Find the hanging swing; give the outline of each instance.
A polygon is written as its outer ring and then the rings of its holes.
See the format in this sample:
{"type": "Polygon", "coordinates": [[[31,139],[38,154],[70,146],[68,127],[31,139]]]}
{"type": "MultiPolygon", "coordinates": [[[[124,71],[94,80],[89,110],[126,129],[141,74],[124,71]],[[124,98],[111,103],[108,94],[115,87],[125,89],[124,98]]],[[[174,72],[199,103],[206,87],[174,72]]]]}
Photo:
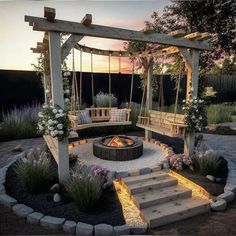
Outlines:
{"type": "Polygon", "coordinates": [[[130,125],[133,123],[130,121],[131,103],[133,88],[134,67],[132,70],[131,82],[130,97],[130,103],[128,108],[120,109],[113,107],[111,107],[111,71],[110,67],[111,59],[111,52],[109,55],[109,98],[110,96],[109,103],[109,107],[94,107],[94,88],[93,65],[93,55],[91,50],[91,82],[92,96],[93,106],[89,108],[85,108],[84,110],[80,110],[81,106],[82,96],[82,49],[80,52],[80,92],[78,97],[78,92],[77,81],[74,63],[74,53],[72,54],[73,58],[73,62],[72,67],[73,71],[72,90],[72,96],[71,100],[72,104],[71,108],[71,112],[69,112],[69,118],[71,122],[74,131],[82,130],[87,128],[98,127],[111,126],[130,125]]]}
{"type": "Polygon", "coordinates": [[[159,90],[158,97],[158,111],[150,110],[147,115],[146,102],[147,78],[144,78],[144,86],[142,99],[140,112],[136,126],[153,132],[172,137],[183,137],[185,134],[185,130],[187,126],[184,121],[184,114],[177,114],[178,101],[180,86],[182,75],[183,64],[180,66],[178,78],[176,82],[176,95],[175,100],[174,113],[168,112],[163,112],[164,104],[164,98],[163,79],[164,75],[165,57],[165,53],[163,53],[162,58],[161,70],[159,90]]]}

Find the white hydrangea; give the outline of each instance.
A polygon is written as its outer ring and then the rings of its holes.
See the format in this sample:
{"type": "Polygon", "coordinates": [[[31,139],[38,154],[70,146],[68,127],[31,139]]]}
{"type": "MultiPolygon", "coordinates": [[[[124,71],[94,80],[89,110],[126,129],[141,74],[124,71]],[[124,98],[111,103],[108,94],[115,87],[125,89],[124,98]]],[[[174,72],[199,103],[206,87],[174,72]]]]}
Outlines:
{"type": "Polygon", "coordinates": [[[53,120],[49,119],[48,122],[49,125],[53,125],[54,124],[53,120]]]}
{"type": "Polygon", "coordinates": [[[39,111],[38,116],[42,118],[43,117],[44,117],[42,112],[40,112],[39,111]]]}
{"type": "Polygon", "coordinates": [[[50,126],[48,129],[51,131],[55,130],[54,129],[54,127],[50,126]]]}
{"type": "Polygon", "coordinates": [[[63,110],[61,109],[58,110],[59,113],[63,113],[63,110]]]}
{"type": "Polygon", "coordinates": [[[59,132],[60,135],[64,134],[64,132],[65,131],[61,130],[59,132]]]}
{"type": "Polygon", "coordinates": [[[54,115],[55,114],[57,113],[57,109],[54,108],[53,111],[54,115]]]}
{"type": "Polygon", "coordinates": [[[67,98],[65,98],[65,102],[69,102],[70,100],[67,98]]]}
{"type": "Polygon", "coordinates": [[[68,89],[66,89],[65,92],[66,94],[70,94],[70,90],[68,89]]]}
{"type": "Polygon", "coordinates": [[[56,114],[55,117],[58,118],[62,116],[60,114],[56,114]]]}
{"type": "Polygon", "coordinates": [[[57,128],[61,130],[62,128],[63,130],[63,124],[57,124],[57,128]]]}

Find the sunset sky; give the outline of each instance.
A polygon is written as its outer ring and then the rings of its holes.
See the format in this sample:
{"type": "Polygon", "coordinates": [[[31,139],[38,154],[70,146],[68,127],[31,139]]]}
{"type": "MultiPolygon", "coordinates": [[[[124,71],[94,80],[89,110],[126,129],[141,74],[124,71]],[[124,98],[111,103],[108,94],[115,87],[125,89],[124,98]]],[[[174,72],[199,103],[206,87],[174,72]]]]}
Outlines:
{"type": "MultiPolygon", "coordinates": [[[[135,30],[142,30],[145,20],[149,20],[153,11],[161,12],[166,5],[170,4],[170,0],[121,1],[81,1],[83,0],[74,1],[0,1],[0,50],[1,54],[0,59],[0,69],[17,70],[34,70],[32,63],[37,63],[38,54],[33,54],[30,50],[31,47],[36,47],[36,43],[42,41],[43,33],[34,31],[24,20],[24,15],[43,17],[44,6],[56,8],[56,18],[69,21],[80,22],[86,13],[92,14],[94,24],[104,25],[135,30]]],[[[123,50],[123,41],[93,38],[85,37],[80,43],[93,47],[102,49],[119,50],[123,50]]],[[[108,72],[108,57],[100,56],[94,56],[94,70],[97,72],[108,72]]],[[[83,71],[90,71],[90,55],[83,53],[83,71]]],[[[131,68],[128,60],[122,59],[121,67],[123,72],[129,72],[131,68]]],[[[112,58],[112,72],[118,72],[118,58],[112,58]]],[[[79,52],[75,49],[75,54],[76,70],[79,70],[79,52]]],[[[71,54],[66,62],[71,69],[71,54]]]]}

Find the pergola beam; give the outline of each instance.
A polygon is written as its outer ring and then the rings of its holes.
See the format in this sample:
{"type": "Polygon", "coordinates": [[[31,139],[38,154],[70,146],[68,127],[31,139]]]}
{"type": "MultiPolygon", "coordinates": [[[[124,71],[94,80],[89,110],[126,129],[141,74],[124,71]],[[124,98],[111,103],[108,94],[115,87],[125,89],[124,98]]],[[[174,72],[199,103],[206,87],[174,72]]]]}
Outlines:
{"type": "Polygon", "coordinates": [[[149,43],[153,43],[167,45],[177,46],[197,49],[204,50],[210,50],[211,48],[209,44],[203,41],[193,41],[183,38],[176,38],[168,35],[156,33],[145,34],[144,32],[137,31],[124,29],[105,26],[96,25],[92,24],[90,26],[86,26],[80,23],[73,22],[60,20],[55,20],[54,22],[50,22],[43,18],[30,16],[25,16],[25,21],[30,23],[31,26],[33,23],[33,30],[42,31],[50,31],[84,35],[93,37],[97,37],[113,39],[129,41],[137,41],[149,43]]]}

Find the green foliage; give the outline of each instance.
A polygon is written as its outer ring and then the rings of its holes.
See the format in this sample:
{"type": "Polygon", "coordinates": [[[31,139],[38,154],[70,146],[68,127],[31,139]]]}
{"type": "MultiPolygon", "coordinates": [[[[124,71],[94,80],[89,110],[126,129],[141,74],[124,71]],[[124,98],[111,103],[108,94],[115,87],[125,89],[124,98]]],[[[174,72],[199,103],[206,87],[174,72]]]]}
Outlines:
{"type": "Polygon", "coordinates": [[[86,166],[77,166],[76,171],[72,171],[71,175],[66,185],[66,189],[69,195],[74,201],[81,211],[88,211],[92,209],[95,205],[99,199],[102,193],[102,187],[105,181],[104,177],[97,174],[90,167],[86,166]]]}
{"type": "Polygon", "coordinates": [[[20,180],[22,184],[30,193],[35,193],[33,194],[39,193],[45,190],[49,187],[52,177],[50,169],[50,162],[47,157],[47,153],[42,150],[36,149],[32,149],[29,153],[25,153],[25,155],[19,163],[16,168],[16,171],[20,180]]]}
{"type": "Polygon", "coordinates": [[[232,115],[235,110],[235,106],[234,105],[216,104],[212,104],[207,107],[207,111],[208,123],[211,124],[216,124],[226,122],[231,122],[232,120],[232,115]]]}
{"type": "Polygon", "coordinates": [[[110,95],[105,93],[99,92],[99,93],[95,95],[94,100],[96,107],[109,107],[110,103],[110,99],[111,101],[111,105],[112,107],[116,107],[118,102],[116,97],[115,97],[112,93],[110,98],[110,95]]]}
{"type": "Polygon", "coordinates": [[[30,138],[34,137],[38,137],[39,135],[37,132],[36,124],[37,122],[37,115],[39,111],[41,106],[38,104],[35,104],[31,105],[23,106],[19,108],[14,108],[8,112],[6,113],[2,113],[2,123],[0,123],[0,141],[4,141],[16,139],[30,138]]]}
{"type": "Polygon", "coordinates": [[[209,150],[202,154],[195,155],[191,157],[194,165],[197,171],[198,172],[202,175],[204,176],[208,175],[212,175],[214,176],[218,167],[219,164],[218,159],[216,155],[213,151],[209,150]]]}

